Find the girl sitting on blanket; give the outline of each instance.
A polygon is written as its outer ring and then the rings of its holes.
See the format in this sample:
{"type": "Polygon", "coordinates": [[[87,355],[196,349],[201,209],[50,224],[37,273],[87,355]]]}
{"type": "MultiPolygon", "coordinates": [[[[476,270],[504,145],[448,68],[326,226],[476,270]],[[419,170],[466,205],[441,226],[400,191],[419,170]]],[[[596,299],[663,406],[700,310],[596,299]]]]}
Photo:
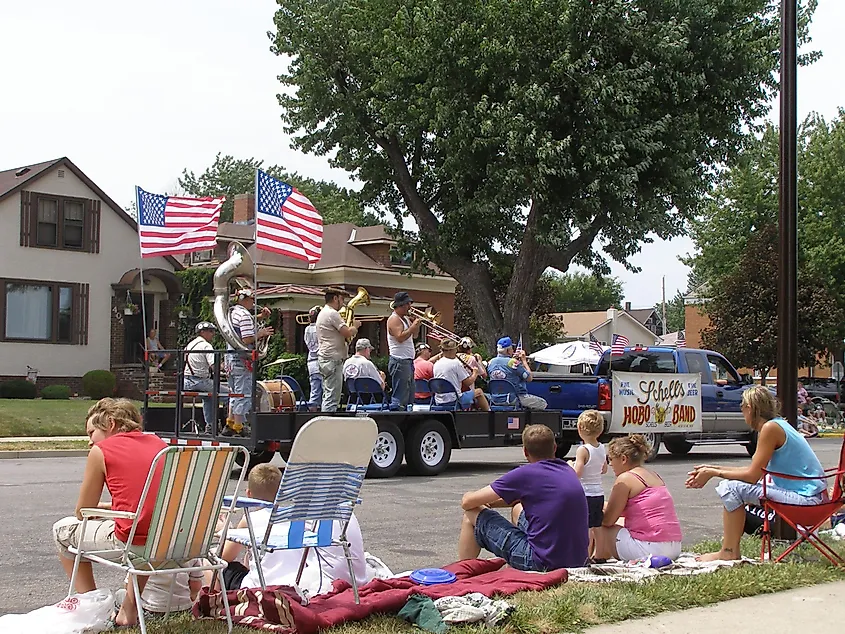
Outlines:
{"type": "Polygon", "coordinates": [[[745,504],[759,506],[763,491],[761,480],[764,468],[773,472],[805,478],[799,481],[772,476],[766,487],[767,497],[774,501],[794,505],[811,505],[820,503],[827,497],[823,467],[805,438],[778,414],[778,404],[775,397],[766,386],[754,386],[743,392],[741,408],[746,424],[758,433],[757,445],[750,464],[742,467],[696,466],[689,474],[686,484],[688,488],[701,488],[713,477],[724,478],[715,488],[723,503],[723,525],[724,533],[721,550],[701,556],[701,560],[732,560],[741,558],[739,547],[746,515],[745,504]]]}
{"type": "Polygon", "coordinates": [[[602,525],[596,532],[596,547],[592,557],[600,559],[636,560],[651,555],[664,556],[674,560],[680,555],[682,535],[672,497],[659,475],[642,466],[651,449],[642,435],[636,434],[631,436],[614,438],[608,445],[607,456],[616,478],[605,509],[602,525]],[[624,527],[617,524],[619,518],[624,518],[624,527]]]}

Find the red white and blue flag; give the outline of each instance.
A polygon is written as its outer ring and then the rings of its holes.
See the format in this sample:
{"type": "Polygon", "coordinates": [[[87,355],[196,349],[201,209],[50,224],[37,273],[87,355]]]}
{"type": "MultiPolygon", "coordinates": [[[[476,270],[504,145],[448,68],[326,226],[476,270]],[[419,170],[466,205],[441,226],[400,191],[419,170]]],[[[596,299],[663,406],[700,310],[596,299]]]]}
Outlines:
{"type": "Polygon", "coordinates": [[[138,226],[141,257],[169,256],[215,248],[220,211],[226,197],[192,198],[152,194],[136,186],[136,200],[138,215],[138,226]]]}
{"type": "Polygon", "coordinates": [[[616,356],[624,354],[624,350],[629,344],[629,339],[624,335],[618,334],[614,334],[613,337],[611,349],[611,356],[616,356]]]}
{"type": "Polygon", "coordinates": [[[681,348],[686,347],[685,332],[683,331],[679,331],[678,336],[676,343],[676,348],[681,348]]]}
{"type": "Polygon", "coordinates": [[[317,263],[321,257],[323,230],[323,222],[320,214],[309,200],[292,186],[258,169],[256,177],[256,245],[258,249],[266,250],[311,263],[317,263]]]}
{"type": "Polygon", "coordinates": [[[600,356],[604,354],[604,349],[600,342],[596,338],[591,331],[590,335],[590,349],[595,352],[600,356]]]}

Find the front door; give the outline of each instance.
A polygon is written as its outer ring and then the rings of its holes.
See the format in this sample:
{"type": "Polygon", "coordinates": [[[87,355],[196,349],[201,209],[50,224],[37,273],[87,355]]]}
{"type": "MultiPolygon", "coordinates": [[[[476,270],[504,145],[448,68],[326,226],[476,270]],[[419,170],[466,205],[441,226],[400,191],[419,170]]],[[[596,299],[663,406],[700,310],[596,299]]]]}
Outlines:
{"type": "MultiPolygon", "coordinates": [[[[140,310],[136,315],[123,315],[124,331],[124,363],[143,363],[144,357],[144,349],[146,333],[144,331],[144,316],[140,310]]],[[[145,293],[144,298],[144,304],[146,315],[147,330],[154,328],[154,296],[145,293]]],[[[141,307],[141,293],[131,293],[131,300],[137,306],[141,307]]]]}

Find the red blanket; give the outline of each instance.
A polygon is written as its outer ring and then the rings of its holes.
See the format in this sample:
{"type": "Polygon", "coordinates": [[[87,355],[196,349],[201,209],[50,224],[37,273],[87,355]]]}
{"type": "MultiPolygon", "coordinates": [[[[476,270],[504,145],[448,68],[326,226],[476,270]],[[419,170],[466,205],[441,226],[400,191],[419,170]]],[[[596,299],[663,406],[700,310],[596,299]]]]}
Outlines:
{"type": "MultiPolygon", "coordinates": [[[[503,567],[505,563],[502,559],[483,560],[478,559],[459,562],[444,567],[457,575],[455,583],[430,586],[419,586],[407,577],[373,581],[359,588],[360,604],[355,604],[351,586],[345,581],[335,581],[333,591],[313,598],[307,607],[301,605],[294,590],[285,586],[269,586],[266,592],[256,589],[244,589],[228,592],[231,613],[235,624],[289,634],[314,634],[319,630],[350,621],[362,620],[373,614],[395,614],[402,608],[412,594],[422,594],[435,599],[445,596],[460,596],[476,591],[487,596],[497,595],[510,595],[520,591],[541,590],[564,583],[567,579],[567,572],[563,569],[547,573],[530,573],[503,567]]],[[[226,619],[220,592],[210,595],[205,587],[194,607],[194,616],[226,619]]]]}

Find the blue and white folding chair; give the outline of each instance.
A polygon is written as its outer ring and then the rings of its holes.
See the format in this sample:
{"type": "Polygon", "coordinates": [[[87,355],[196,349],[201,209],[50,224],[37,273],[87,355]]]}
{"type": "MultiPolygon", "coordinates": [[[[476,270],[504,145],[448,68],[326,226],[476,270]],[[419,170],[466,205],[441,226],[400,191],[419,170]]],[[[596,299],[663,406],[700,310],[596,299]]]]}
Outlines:
{"type": "Polygon", "coordinates": [[[426,379],[415,379],[415,394],[419,393],[424,394],[429,394],[429,396],[425,398],[417,398],[415,395],[415,404],[426,405],[431,405],[433,397],[428,380],[426,379]]]}
{"type": "Polygon", "coordinates": [[[513,383],[504,379],[491,379],[488,384],[488,391],[491,397],[490,403],[492,411],[511,411],[523,409],[519,396],[513,383]]]}
{"type": "Polygon", "coordinates": [[[342,547],[348,565],[355,602],[359,600],[350,547],[346,532],[355,505],[360,502],[359,495],[378,434],[377,424],[369,417],[340,417],[318,416],[306,423],[296,435],[274,503],[242,497],[236,500],[237,507],[246,509],[247,528],[228,531],[227,539],[249,547],[257,570],[262,589],[267,589],[261,562],[266,553],[281,550],[304,549],[296,580],[299,585],[310,548],[342,547]],[[270,508],[270,518],[264,535],[256,537],[249,509],[270,508]],[[290,523],[286,534],[273,535],[272,527],[285,522],[290,523]],[[333,537],[334,522],[339,522],[341,530],[337,539],[333,537]]]}
{"type": "Polygon", "coordinates": [[[429,385],[432,395],[432,404],[430,408],[433,411],[456,411],[463,410],[460,401],[460,394],[448,380],[440,378],[433,378],[429,380],[429,385]],[[447,403],[438,404],[435,397],[438,395],[454,395],[455,399],[447,403]]]}
{"type": "Polygon", "coordinates": [[[353,380],[356,397],[356,411],[381,411],[388,410],[390,403],[385,393],[384,389],[379,382],[369,377],[360,377],[353,380]]]}

